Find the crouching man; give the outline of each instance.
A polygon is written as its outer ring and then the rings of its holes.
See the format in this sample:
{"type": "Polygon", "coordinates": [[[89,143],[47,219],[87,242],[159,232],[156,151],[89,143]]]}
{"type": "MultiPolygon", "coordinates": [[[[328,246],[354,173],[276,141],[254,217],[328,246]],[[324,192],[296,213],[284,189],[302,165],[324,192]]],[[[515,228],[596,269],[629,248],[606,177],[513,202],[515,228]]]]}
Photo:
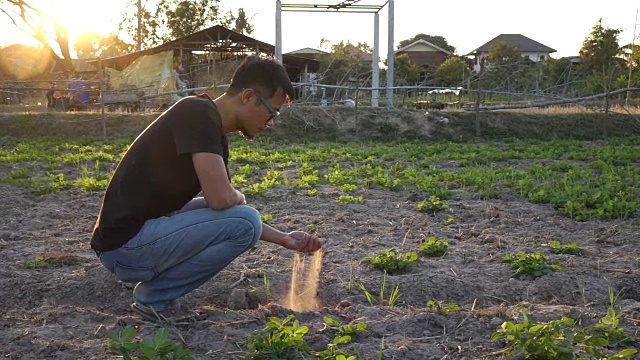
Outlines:
{"type": "Polygon", "coordinates": [[[147,320],[158,322],[181,322],[202,319],[179,303],[179,298],[194,290],[213,277],[237,257],[254,246],[259,239],[301,252],[316,252],[322,244],[316,236],[300,231],[282,232],[262,223],[258,211],[246,205],[245,196],[231,185],[228,170],[229,149],[226,133],[237,132],[250,140],[265,129],[273,126],[280,109],[293,95],[293,87],[282,65],[273,60],[249,57],[236,69],[227,92],[214,100],[205,94],[183,98],[153,121],[133,142],[116,169],[106,191],[90,243],[103,265],[121,281],[137,283],[133,291],[132,310],[147,320]],[[203,197],[195,198],[202,191],[203,197]]]}

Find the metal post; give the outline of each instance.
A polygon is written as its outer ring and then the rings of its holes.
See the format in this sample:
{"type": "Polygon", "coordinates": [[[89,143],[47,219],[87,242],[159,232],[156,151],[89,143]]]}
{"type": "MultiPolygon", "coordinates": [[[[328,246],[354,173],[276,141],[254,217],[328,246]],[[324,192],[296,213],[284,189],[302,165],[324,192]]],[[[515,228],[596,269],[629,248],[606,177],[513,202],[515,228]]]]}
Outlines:
{"type": "Polygon", "coordinates": [[[138,0],[137,5],[137,51],[141,51],[142,44],[141,27],[142,9],[141,0],[138,0]]]}
{"type": "Polygon", "coordinates": [[[106,137],[106,129],[105,110],[105,106],[104,102],[103,93],[104,86],[103,84],[104,80],[103,73],[102,61],[100,58],[98,62],[98,67],[100,75],[99,86],[99,91],[101,110],[101,117],[103,136],[106,137]]]}
{"type": "Polygon", "coordinates": [[[281,63],[283,62],[282,53],[282,18],[281,20],[282,14],[282,5],[281,0],[276,0],[276,35],[275,56],[276,60],[281,63]]]}
{"type": "Polygon", "coordinates": [[[374,44],[373,49],[372,72],[372,86],[375,90],[372,90],[371,99],[371,107],[379,107],[379,90],[377,89],[379,86],[379,14],[377,11],[374,15],[374,44]]]}
{"type": "Polygon", "coordinates": [[[394,66],[395,51],[394,50],[394,0],[389,0],[388,5],[389,9],[388,28],[388,36],[387,73],[387,107],[393,108],[394,66]]]}
{"type": "Polygon", "coordinates": [[[308,68],[308,64],[305,63],[305,65],[303,73],[303,78],[301,82],[305,84],[305,85],[302,86],[301,91],[302,98],[306,101],[309,88],[306,84],[311,83],[310,82],[310,78],[308,68]]]}

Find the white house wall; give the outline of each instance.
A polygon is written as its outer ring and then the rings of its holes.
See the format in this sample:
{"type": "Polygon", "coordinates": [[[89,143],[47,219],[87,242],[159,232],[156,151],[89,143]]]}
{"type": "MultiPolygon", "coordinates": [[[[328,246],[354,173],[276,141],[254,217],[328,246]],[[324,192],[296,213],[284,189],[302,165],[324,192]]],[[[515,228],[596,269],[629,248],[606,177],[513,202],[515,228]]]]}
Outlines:
{"type": "MultiPolygon", "coordinates": [[[[551,57],[550,56],[549,53],[543,52],[522,52],[521,55],[523,58],[527,58],[532,61],[536,63],[543,61],[551,57]]],[[[476,56],[474,63],[474,71],[479,73],[480,69],[480,61],[478,60],[486,59],[489,54],[484,52],[476,56]]]]}
{"type": "Polygon", "coordinates": [[[423,43],[418,43],[408,48],[404,49],[403,52],[416,52],[435,51],[441,51],[423,43]]]}

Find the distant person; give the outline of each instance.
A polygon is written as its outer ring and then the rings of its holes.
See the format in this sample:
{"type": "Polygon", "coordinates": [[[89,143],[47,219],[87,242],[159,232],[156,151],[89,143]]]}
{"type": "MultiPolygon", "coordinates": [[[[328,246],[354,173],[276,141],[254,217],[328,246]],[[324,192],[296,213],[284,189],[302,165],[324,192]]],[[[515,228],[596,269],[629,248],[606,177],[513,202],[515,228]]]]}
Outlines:
{"type": "Polygon", "coordinates": [[[293,94],[293,87],[282,65],[273,60],[248,57],[237,69],[226,92],[214,100],[205,94],[183,98],[161,115],[137,137],[118,165],[106,191],[91,240],[91,247],[96,251],[102,264],[120,280],[126,282],[137,282],[133,292],[132,311],[153,322],[182,322],[202,319],[199,315],[180,305],[179,298],[197,288],[217,274],[237,257],[254,246],[259,239],[301,252],[316,252],[322,245],[318,237],[301,231],[282,232],[262,223],[258,211],[246,204],[245,196],[231,185],[228,164],[229,148],[226,134],[236,131],[250,140],[267,128],[272,127],[281,107],[293,94]],[[195,198],[202,191],[204,197],[195,198]]]}
{"type": "Polygon", "coordinates": [[[54,94],[56,90],[56,83],[51,83],[51,87],[46,93],[47,104],[47,108],[53,108],[55,107],[56,99],[54,95],[54,94]]]}
{"type": "Polygon", "coordinates": [[[183,90],[187,89],[191,87],[191,85],[188,74],[181,61],[174,70],[176,78],[176,87],[178,91],[179,89],[178,95],[183,96],[194,94],[191,90],[191,94],[187,94],[183,90]]]}

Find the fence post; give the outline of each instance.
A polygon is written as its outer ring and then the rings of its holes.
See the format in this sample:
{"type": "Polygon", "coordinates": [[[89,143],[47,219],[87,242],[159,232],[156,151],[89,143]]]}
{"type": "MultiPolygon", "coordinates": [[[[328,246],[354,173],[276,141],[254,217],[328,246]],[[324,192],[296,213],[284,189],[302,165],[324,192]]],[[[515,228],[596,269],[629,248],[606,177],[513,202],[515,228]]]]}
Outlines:
{"type": "Polygon", "coordinates": [[[99,68],[100,77],[99,84],[99,93],[101,108],[101,117],[102,125],[103,137],[106,137],[106,124],[104,107],[103,90],[103,73],[102,62],[100,58],[98,62],[99,68]]]}

